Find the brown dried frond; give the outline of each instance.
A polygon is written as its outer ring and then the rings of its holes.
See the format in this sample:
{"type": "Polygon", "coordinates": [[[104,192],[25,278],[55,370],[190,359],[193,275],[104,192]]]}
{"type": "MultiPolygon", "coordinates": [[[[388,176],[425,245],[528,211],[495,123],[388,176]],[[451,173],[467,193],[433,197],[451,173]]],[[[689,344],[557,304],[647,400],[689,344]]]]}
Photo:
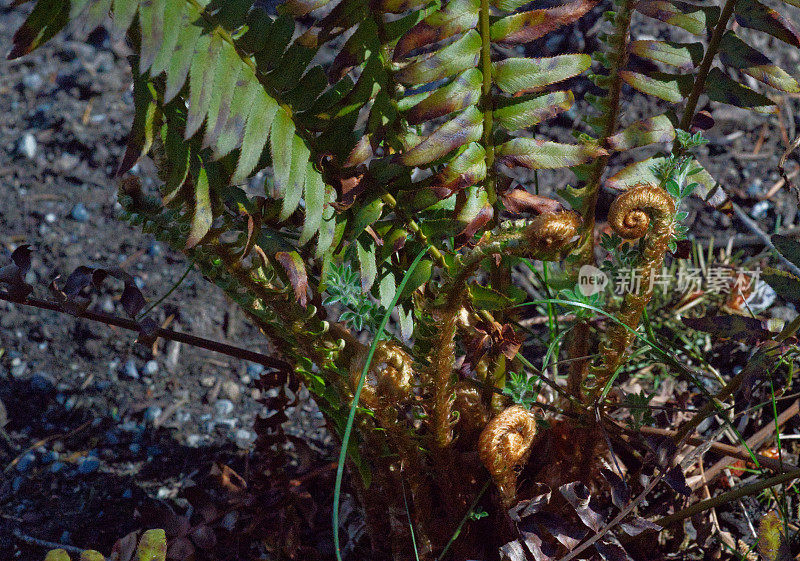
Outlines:
{"type": "Polygon", "coordinates": [[[508,506],[513,502],[516,492],[517,467],[523,465],[528,459],[537,429],[535,416],[532,412],[519,405],[514,405],[502,411],[489,422],[481,434],[479,440],[479,454],[482,461],[490,473],[501,495],[504,504],[508,506]]]}

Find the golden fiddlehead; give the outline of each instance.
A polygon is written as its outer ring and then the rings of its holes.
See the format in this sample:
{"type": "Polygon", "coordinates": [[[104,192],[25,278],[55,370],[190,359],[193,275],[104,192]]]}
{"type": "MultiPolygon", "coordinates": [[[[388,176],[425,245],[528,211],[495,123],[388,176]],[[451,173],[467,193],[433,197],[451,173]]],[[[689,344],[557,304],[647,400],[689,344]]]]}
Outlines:
{"type": "Polygon", "coordinates": [[[504,410],[492,419],[486,426],[480,436],[478,446],[481,460],[491,475],[499,491],[505,505],[510,506],[516,494],[517,467],[524,465],[530,455],[531,447],[537,432],[536,419],[532,412],[519,405],[514,405],[504,410]]]}
{"type": "Polygon", "coordinates": [[[540,215],[531,221],[525,229],[524,233],[527,249],[521,253],[525,256],[536,259],[545,260],[558,257],[568,249],[570,242],[574,240],[578,234],[581,223],[580,216],[574,212],[560,212],[540,215]]]}
{"type": "Polygon", "coordinates": [[[660,187],[644,183],[627,190],[613,201],[609,211],[609,224],[618,235],[627,240],[644,238],[643,249],[635,270],[638,286],[634,286],[634,290],[626,294],[617,318],[623,325],[615,324],[608,329],[605,340],[601,347],[602,365],[595,369],[595,378],[589,396],[595,400],[607,382],[624,360],[626,351],[635,336],[623,326],[636,330],[646,305],[652,297],[655,276],[661,268],[669,242],[674,232],[675,203],[671,195],[660,187]]]}
{"type": "Polygon", "coordinates": [[[442,287],[446,302],[436,314],[439,333],[431,358],[431,367],[433,384],[433,432],[436,445],[442,449],[452,441],[452,420],[451,415],[453,392],[453,386],[451,382],[458,312],[462,307],[467,281],[485,258],[496,254],[513,255],[542,260],[559,260],[571,249],[572,242],[576,240],[581,222],[578,214],[570,211],[544,213],[520,226],[487,233],[471,251],[461,256],[457,263],[456,275],[442,287]]]}
{"type": "MultiPolygon", "coordinates": [[[[389,407],[401,408],[412,391],[413,378],[412,359],[404,350],[385,341],[380,341],[377,346],[360,398],[367,407],[376,411],[384,411],[389,407]]],[[[359,353],[350,363],[350,383],[354,389],[357,385],[366,361],[367,351],[359,353]]]]}

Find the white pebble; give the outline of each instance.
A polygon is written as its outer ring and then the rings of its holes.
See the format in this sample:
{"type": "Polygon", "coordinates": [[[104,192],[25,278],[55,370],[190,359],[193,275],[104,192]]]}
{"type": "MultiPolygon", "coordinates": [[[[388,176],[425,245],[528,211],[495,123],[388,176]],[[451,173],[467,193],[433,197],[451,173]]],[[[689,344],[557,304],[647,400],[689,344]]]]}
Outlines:
{"type": "Polygon", "coordinates": [[[33,134],[29,133],[25,133],[18,143],[17,148],[18,152],[23,155],[29,159],[33,159],[36,154],[38,146],[36,139],[33,134]]]}

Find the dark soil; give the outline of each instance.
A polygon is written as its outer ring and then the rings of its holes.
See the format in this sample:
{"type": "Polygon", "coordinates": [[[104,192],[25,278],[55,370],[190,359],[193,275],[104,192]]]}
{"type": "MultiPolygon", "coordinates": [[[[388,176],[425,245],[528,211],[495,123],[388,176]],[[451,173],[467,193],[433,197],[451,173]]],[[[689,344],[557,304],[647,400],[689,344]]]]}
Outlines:
{"type": "MultiPolygon", "coordinates": [[[[108,552],[116,539],[131,531],[164,523],[185,524],[178,515],[190,513],[193,545],[225,558],[266,553],[257,542],[218,547],[248,521],[251,536],[262,536],[254,528],[265,521],[253,513],[256,499],[264,510],[291,503],[292,517],[268,522],[276,526],[293,523],[306,530],[286,538],[329,556],[329,509],[315,499],[330,501],[332,444],[314,405],[301,390],[287,412],[286,430],[294,435],[289,451],[295,473],[304,476],[295,495],[271,495],[267,485],[251,485],[252,493],[243,495],[222,465],[246,475],[254,473],[254,419],[268,414],[257,368],[237,359],[161,341],[152,349],[135,344],[132,333],[46,311],[0,301],[0,559],[40,560],[46,551],[36,539],[108,552]]],[[[185,258],[117,219],[114,169],[122,153],[133,110],[126,47],[100,29],[90,35],[88,44],[63,33],[31,55],[15,61],[0,60],[0,246],[2,265],[12,250],[25,243],[36,248],[29,280],[40,297],[47,297],[49,282],[81,265],[123,269],[137,278],[147,299],[154,302],[180,279],[188,265],[185,258]]],[[[798,96],[784,96],[781,118],[759,116],[729,108],[718,109],[703,163],[766,232],[797,230],[797,196],[784,187],[766,199],[765,195],[779,179],[777,164],[787,140],[794,137],[799,126],[798,96]]],[[[174,329],[268,353],[268,343],[221,293],[193,270],[154,315],[174,329]]],[[[758,253],[763,246],[741,222],[693,203],[689,221],[699,242],[707,244],[710,231],[721,241],[758,253]]],[[[10,9],[10,0],[0,2],[0,43],[6,51],[26,9],[10,9]]],[[[763,47],[792,74],[798,74],[798,53],[773,39],[762,39],[763,47]]],[[[122,315],[119,287],[111,284],[94,299],[96,309],[122,315]]],[[[626,109],[626,121],[656,112],[639,98],[626,109]]],[[[553,137],[566,135],[586,106],[579,105],[574,115],[563,116],[553,137]]],[[[143,161],[135,170],[144,182],[152,182],[152,169],[143,161]]],[[[547,192],[564,185],[568,176],[557,175],[547,192]]],[[[189,535],[187,529],[173,529],[173,535],[189,535]]],[[[796,161],[789,159],[788,172],[796,169],[796,161]]],[[[563,41],[576,39],[569,29],[563,41]]]]}
{"type": "MultiPolygon", "coordinates": [[[[258,401],[267,394],[259,385],[260,368],[236,359],[160,340],[154,348],[134,344],[136,334],[56,313],[0,301],[0,559],[40,560],[47,550],[21,540],[21,536],[109,552],[115,540],[133,529],[152,527],[156,522],[144,516],[156,506],[169,505],[181,513],[186,509],[185,489],[206,478],[214,462],[244,471],[255,436],[252,425],[258,412],[272,413],[258,401]],[[138,378],[132,377],[129,363],[135,367],[138,378]]],[[[86,44],[63,34],[33,54],[16,61],[0,60],[0,232],[3,265],[14,247],[29,243],[35,250],[29,281],[36,287],[35,295],[47,298],[49,282],[82,266],[122,269],[135,276],[147,300],[156,301],[176,283],[189,265],[184,257],[117,219],[114,170],[122,154],[133,111],[126,48],[98,29],[86,44]]],[[[169,328],[267,353],[271,352],[266,341],[220,292],[193,270],[153,316],[161,322],[170,319],[169,328]]],[[[301,470],[324,459],[332,447],[314,408],[302,391],[287,413],[292,420],[287,431],[305,437],[301,470]]],[[[7,52],[13,32],[23,20],[23,9],[11,10],[5,2],[0,9],[0,43],[7,52]]],[[[95,299],[94,309],[125,316],[119,301],[121,287],[110,283],[95,299]]],[[[146,161],[137,169],[144,182],[152,182],[146,161]]]]}

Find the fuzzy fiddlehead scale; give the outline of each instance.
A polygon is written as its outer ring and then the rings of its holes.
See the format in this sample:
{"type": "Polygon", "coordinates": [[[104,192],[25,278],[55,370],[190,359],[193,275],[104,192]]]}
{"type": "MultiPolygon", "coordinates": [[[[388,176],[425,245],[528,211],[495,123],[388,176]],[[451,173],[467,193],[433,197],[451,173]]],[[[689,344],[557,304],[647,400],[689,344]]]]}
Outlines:
{"type": "MultiPolygon", "coordinates": [[[[623,324],[634,330],[638,327],[644,310],[653,293],[654,277],[661,268],[673,232],[675,211],[675,204],[671,195],[660,187],[643,183],[629,189],[615,199],[609,210],[609,224],[618,235],[627,240],[644,238],[643,249],[635,269],[639,280],[636,291],[627,294],[616,317],[623,324]]],[[[633,334],[621,325],[615,324],[608,329],[601,351],[603,364],[596,369],[594,383],[588,394],[595,400],[607,382],[624,360],[626,351],[633,339],[633,334]]]]}
{"type": "Polygon", "coordinates": [[[481,460],[491,475],[499,491],[505,505],[510,506],[516,494],[517,467],[522,466],[528,459],[537,431],[536,418],[532,412],[519,405],[514,405],[505,409],[491,420],[486,426],[480,436],[478,447],[481,460]]]}
{"type": "Polygon", "coordinates": [[[488,419],[488,412],[482,401],[482,395],[478,388],[467,382],[463,381],[456,384],[455,388],[455,397],[453,405],[458,414],[458,429],[461,434],[475,434],[486,426],[488,419]]]}
{"type": "Polygon", "coordinates": [[[448,309],[443,309],[434,315],[438,321],[439,334],[436,346],[433,350],[431,358],[432,379],[434,384],[433,393],[433,405],[432,412],[433,432],[435,444],[438,448],[445,448],[451,443],[453,422],[452,415],[453,386],[452,381],[455,353],[455,338],[458,319],[458,307],[448,309]]]}

